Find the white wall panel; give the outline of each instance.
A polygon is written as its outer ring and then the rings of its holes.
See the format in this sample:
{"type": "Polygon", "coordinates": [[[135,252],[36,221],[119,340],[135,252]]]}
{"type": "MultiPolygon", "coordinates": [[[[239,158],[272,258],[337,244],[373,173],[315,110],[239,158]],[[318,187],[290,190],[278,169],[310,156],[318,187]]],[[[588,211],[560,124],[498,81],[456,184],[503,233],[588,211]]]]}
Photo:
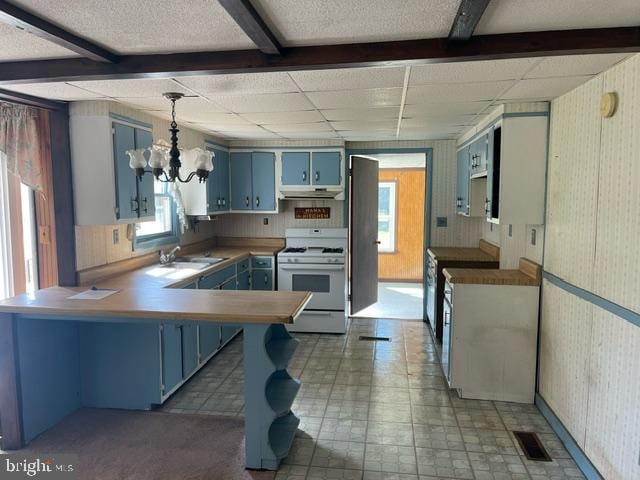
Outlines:
{"type": "Polygon", "coordinates": [[[592,289],[595,239],[600,133],[600,120],[599,105],[602,80],[600,76],[552,102],[547,191],[547,206],[545,258],[545,269],[569,282],[588,290],[592,289]]]}
{"type": "Polygon", "coordinates": [[[542,317],[540,333],[539,392],[563,423],[580,446],[584,447],[586,427],[589,384],[589,369],[593,308],[591,304],[561,289],[545,280],[543,284],[543,294],[542,317]]]}
{"type": "Polygon", "coordinates": [[[602,120],[602,129],[600,153],[600,170],[598,196],[597,234],[595,262],[594,293],[632,310],[640,313],[640,275],[638,247],[640,234],[640,56],[636,56],[604,73],[603,92],[617,92],[619,99],[618,109],[613,117],[602,120]]]}
{"type": "Polygon", "coordinates": [[[588,416],[585,451],[606,480],[628,480],[640,478],[640,387],[640,328],[598,307],[593,307],[593,329],[590,357],[588,416]]]}

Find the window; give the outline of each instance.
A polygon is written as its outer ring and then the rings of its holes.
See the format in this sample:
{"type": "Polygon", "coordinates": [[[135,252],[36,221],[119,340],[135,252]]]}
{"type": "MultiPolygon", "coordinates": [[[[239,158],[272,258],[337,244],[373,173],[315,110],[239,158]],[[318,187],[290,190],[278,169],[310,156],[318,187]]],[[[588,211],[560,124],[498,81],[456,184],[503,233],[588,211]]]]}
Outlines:
{"type": "Polygon", "coordinates": [[[379,182],[379,188],[378,211],[378,228],[379,252],[385,252],[389,253],[395,251],[396,225],[396,182],[379,182]]]}
{"type": "Polygon", "coordinates": [[[177,243],[177,222],[174,204],[168,189],[170,184],[154,180],[155,202],[155,221],[144,222],[136,224],[136,235],[135,246],[139,248],[146,248],[164,244],[177,243]]]}

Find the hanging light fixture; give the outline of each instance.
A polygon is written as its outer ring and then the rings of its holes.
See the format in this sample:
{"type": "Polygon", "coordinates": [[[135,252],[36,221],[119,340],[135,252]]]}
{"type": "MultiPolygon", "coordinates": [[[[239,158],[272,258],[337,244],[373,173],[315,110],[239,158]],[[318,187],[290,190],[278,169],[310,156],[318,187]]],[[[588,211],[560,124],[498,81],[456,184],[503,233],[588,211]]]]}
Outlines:
{"type": "Polygon", "coordinates": [[[195,149],[191,152],[195,155],[192,162],[196,170],[189,173],[186,178],[182,178],[180,170],[182,163],[180,159],[181,152],[178,146],[178,131],[176,120],[175,105],[176,101],[182,98],[184,94],[177,92],[169,92],[162,95],[171,101],[171,107],[172,121],[170,125],[171,143],[163,142],[158,142],[148,149],[149,153],[148,165],[152,172],[145,170],[147,163],[144,153],[148,150],[130,150],[126,152],[130,159],[130,167],[135,170],[137,176],[141,179],[145,173],[151,173],[161,182],[176,182],[187,183],[197,176],[200,183],[204,183],[213,169],[213,153],[202,149],[195,149]]]}

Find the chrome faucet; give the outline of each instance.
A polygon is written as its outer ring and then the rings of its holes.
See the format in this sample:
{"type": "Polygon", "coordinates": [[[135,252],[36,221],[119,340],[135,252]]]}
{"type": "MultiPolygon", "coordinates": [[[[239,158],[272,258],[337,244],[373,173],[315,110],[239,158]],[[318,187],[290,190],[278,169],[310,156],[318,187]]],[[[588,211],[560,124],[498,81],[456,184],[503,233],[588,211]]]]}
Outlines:
{"type": "Polygon", "coordinates": [[[176,252],[180,251],[181,247],[179,245],[174,248],[167,254],[165,254],[163,250],[160,250],[160,262],[162,265],[166,265],[170,264],[174,262],[176,258],[176,252]]]}

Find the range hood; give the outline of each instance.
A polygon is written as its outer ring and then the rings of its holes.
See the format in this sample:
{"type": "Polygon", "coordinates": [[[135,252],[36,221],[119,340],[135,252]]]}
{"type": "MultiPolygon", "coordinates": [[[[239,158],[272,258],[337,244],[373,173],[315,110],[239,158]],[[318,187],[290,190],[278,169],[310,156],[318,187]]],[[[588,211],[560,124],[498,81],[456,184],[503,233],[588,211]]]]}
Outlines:
{"type": "Polygon", "coordinates": [[[344,191],[342,187],[337,186],[335,187],[302,189],[300,188],[281,187],[280,194],[280,198],[292,200],[303,199],[344,199],[344,191]]]}

